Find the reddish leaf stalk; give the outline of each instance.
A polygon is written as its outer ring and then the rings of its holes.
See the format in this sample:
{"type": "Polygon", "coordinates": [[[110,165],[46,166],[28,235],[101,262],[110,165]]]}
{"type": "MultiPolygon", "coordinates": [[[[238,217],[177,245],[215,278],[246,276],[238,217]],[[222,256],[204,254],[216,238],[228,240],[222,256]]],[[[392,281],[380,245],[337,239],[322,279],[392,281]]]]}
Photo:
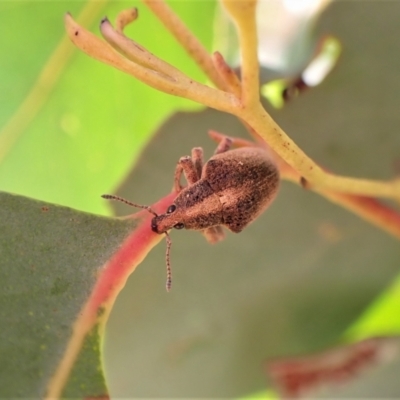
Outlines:
{"type": "Polygon", "coordinates": [[[306,188],[318,193],[332,202],[341,206],[390,234],[400,240],[400,214],[398,210],[387,205],[373,198],[365,196],[360,196],[337,192],[323,189],[316,187],[309,186],[307,182],[303,180],[299,173],[281,160],[280,161],[280,170],[282,179],[288,180],[298,184],[302,184],[306,188]]]}
{"type": "Polygon", "coordinates": [[[396,237],[400,240],[400,215],[398,211],[373,198],[338,193],[334,192],[325,191],[320,193],[323,196],[333,202],[342,206],[358,215],[367,221],[375,225],[396,237]]]}
{"type": "MultiPolygon", "coordinates": [[[[99,273],[99,277],[91,295],[79,314],[73,328],[73,333],[53,377],[50,381],[46,395],[47,399],[59,398],[68,379],[69,375],[82,347],[86,335],[98,324],[98,334],[102,333],[112,307],[119,293],[124,286],[129,276],[143,260],[149,252],[164,236],[153,232],[149,226],[153,215],[144,210],[129,217],[138,220],[138,225],[99,273]]],[[[157,212],[164,211],[174,200],[176,193],[171,193],[152,206],[153,210],[157,212]]]]}

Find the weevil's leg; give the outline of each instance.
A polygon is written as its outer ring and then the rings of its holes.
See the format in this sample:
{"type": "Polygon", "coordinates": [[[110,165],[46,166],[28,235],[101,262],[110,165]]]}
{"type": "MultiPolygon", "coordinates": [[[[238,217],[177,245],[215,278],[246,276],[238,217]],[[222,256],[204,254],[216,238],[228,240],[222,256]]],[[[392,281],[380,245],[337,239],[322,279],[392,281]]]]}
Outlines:
{"type": "MultiPolygon", "coordinates": [[[[232,139],[232,143],[233,147],[237,148],[242,147],[258,147],[258,143],[250,141],[245,139],[233,137],[232,139]]],[[[213,130],[209,130],[208,133],[211,138],[212,139],[218,143],[220,143],[227,136],[223,134],[213,130]]]]}
{"type": "Polygon", "coordinates": [[[201,178],[202,170],[204,162],[203,157],[203,149],[200,147],[196,147],[192,149],[192,158],[197,174],[198,181],[201,178]]]}
{"type": "Polygon", "coordinates": [[[233,141],[230,137],[225,136],[219,143],[214,153],[215,154],[219,154],[227,151],[231,148],[233,141]]]}
{"type": "Polygon", "coordinates": [[[176,166],[174,176],[174,189],[176,193],[179,193],[183,188],[180,181],[181,181],[181,178],[183,171],[182,165],[178,162],[178,163],[176,166]]]}
{"type": "Polygon", "coordinates": [[[224,239],[225,235],[223,230],[221,226],[215,226],[206,229],[202,232],[208,242],[212,244],[216,243],[224,239]]]}
{"type": "Polygon", "coordinates": [[[174,187],[176,192],[179,193],[183,188],[181,185],[180,180],[183,172],[184,174],[189,186],[196,182],[198,179],[196,168],[194,163],[190,156],[185,156],[180,158],[176,167],[174,177],[174,187]]]}

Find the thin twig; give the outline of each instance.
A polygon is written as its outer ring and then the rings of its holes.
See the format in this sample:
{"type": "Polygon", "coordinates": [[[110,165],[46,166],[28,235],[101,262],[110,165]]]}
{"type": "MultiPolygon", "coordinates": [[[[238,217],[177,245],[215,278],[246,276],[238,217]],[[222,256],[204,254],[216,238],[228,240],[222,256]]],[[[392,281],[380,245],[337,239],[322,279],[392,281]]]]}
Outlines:
{"type": "Polygon", "coordinates": [[[237,27],[239,39],[241,55],[241,61],[242,103],[244,107],[250,107],[255,104],[259,104],[259,64],[257,50],[257,34],[256,17],[255,15],[257,0],[222,0],[222,3],[233,19],[237,27]]]}
{"type": "Polygon", "coordinates": [[[140,45],[124,35],[123,32],[119,32],[115,29],[113,27],[108,19],[104,18],[101,22],[100,27],[100,31],[105,40],[115,49],[130,60],[141,65],[146,68],[151,69],[166,77],[172,81],[177,81],[182,78],[182,73],[176,68],[166,62],[155,56],[140,45]]]}
{"type": "Polygon", "coordinates": [[[235,115],[247,122],[266,142],[278,155],[308,181],[311,186],[344,193],[373,197],[390,198],[400,200],[400,180],[383,181],[354,178],[336,175],[325,171],[320,167],[300,149],[292,139],[281,129],[260,104],[249,109],[237,109],[235,115]]]}
{"type": "Polygon", "coordinates": [[[125,27],[135,21],[138,17],[139,16],[137,8],[130,8],[132,9],[127,9],[120,12],[117,17],[115,23],[116,28],[117,32],[123,34],[123,31],[125,27]]]}
{"type": "Polygon", "coordinates": [[[157,16],[164,25],[187,52],[196,62],[206,75],[214,84],[218,88],[224,90],[228,89],[225,83],[216,70],[213,63],[210,55],[206,49],[192,32],[188,28],[183,22],[163,0],[142,0],[145,5],[157,16]]]}
{"type": "Polygon", "coordinates": [[[256,0],[223,0],[224,5],[238,27],[242,56],[242,91],[243,107],[236,110],[235,115],[249,124],[268,144],[278,155],[297,171],[314,187],[344,193],[375,197],[380,197],[400,199],[400,179],[386,182],[373,180],[351,178],[328,173],[321,168],[298,147],[272,119],[259,102],[258,66],[255,10],[256,0]]]}
{"type": "Polygon", "coordinates": [[[223,56],[218,52],[214,52],[212,56],[212,60],[216,69],[221,77],[224,81],[228,91],[233,94],[238,98],[241,98],[242,86],[239,78],[230,66],[226,62],[223,56]]]}
{"type": "Polygon", "coordinates": [[[92,57],[135,77],[150,86],[156,89],[169,94],[189,99],[221,111],[229,112],[237,106],[238,101],[232,94],[216,89],[209,87],[191,79],[181,72],[176,70],[173,78],[152,69],[142,66],[149,63],[149,55],[152,55],[146,50],[141,54],[137,53],[138,62],[134,62],[124,57],[113,49],[112,47],[102,40],[76,23],[70,14],[65,15],[65,23],[67,32],[72,42],[83,51],[92,57]]]}

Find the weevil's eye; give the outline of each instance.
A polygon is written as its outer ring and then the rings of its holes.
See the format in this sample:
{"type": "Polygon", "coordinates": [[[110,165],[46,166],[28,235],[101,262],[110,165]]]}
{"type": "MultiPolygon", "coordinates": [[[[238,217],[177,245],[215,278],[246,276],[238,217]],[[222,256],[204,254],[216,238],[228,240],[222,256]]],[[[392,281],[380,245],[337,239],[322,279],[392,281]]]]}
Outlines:
{"type": "Polygon", "coordinates": [[[174,204],[170,206],[169,206],[166,212],[168,214],[169,214],[175,211],[176,210],[176,206],[174,204]]]}
{"type": "Polygon", "coordinates": [[[179,229],[183,229],[184,228],[184,224],[182,223],[176,223],[178,224],[174,225],[174,228],[179,229]]]}

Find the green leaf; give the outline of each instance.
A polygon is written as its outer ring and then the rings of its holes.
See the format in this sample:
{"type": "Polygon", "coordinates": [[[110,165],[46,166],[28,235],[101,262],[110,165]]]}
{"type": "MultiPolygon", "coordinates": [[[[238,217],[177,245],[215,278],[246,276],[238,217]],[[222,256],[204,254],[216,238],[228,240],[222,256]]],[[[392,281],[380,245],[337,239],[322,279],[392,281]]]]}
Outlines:
{"type": "MultiPolygon", "coordinates": [[[[83,9],[90,9],[83,21],[85,26],[98,34],[98,24],[103,16],[108,15],[112,21],[123,8],[139,7],[140,18],[126,32],[150,50],[174,65],[181,67],[185,73],[197,80],[204,81],[204,76],[199,69],[161,24],[142,3],[137,1],[88,1],[33,2],[29,1],[5,2],[0,3],[0,44],[4,55],[2,68],[0,72],[0,101],[2,105],[0,112],[0,187],[5,190],[88,211],[106,213],[107,209],[99,199],[99,195],[112,189],[125,174],[135,160],[149,136],[170,113],[178,109],[194,110],[199,109],[199,105],[160,93],[130,77],[97,62],[77,51],[65,36],[63,18],[68,10],[77,18],[83,9]],[[33,91],[34,99],[21,112],[17,112],[33,91]],[[41,73],[45,74],[39,85],[35,83],[41,73]],[[7,124],[13,119],[15,124],[11,127],[7,124]]],[[[214,2],[209,1],[185,3],[172,1],[171,5],[206,46],[210,47],[212,32],[211,26],[214,2]],[[199,8],[204,17],[199,18],[199,8]]]]}
{"type": "MultiPolygon", "coordinates": [[[[162,238],[150,229],[151,214],[144,211],[124,220],[96,216],[59,206],[5,193],[0,193],[0,241],[1,245],[0,276],[2,287],[0,294],[0,322],[1,328],[0,355],[1,363],[0,386],[0,397],[57,397],[68,383],[63,396],[70,397],[104,396],[107,392],[101,367],[100,350],[101,332],[115,298],[128,276],[147,253],[162,238]]],[[[172,200],[171,194],[154,207],[155,210],[165,209],[172,200]]]]}
{"type": "MultiPolygon", "coordinates": [[[[0,40],[4,57],[0,77],[1,90],[0,131],[0,185],[2,189],[37,197],[86,210],[106,212],[105,202],[99,196],[117,183],[137,156],[150,133],[172,111],[178,109],[198,109],[198,105],[158,93],[131,78],[100,64],[77,52],[65,37],[63,18],[68,10],[78,17],[83,9],[87,15],[81,19],[93,30],[105,13],[113,19],[121,9],[138,5],[141,17],[128,31],[136,40],[173,64],[181,65],[185,73],[200,81],[205,79],[196,65],[164,30],[162,26],[141,3],[133,2],[77,1],[32,3],[28,1],[0,3],[0,40]]],[[[131,221],[108,220],[46,203],[37,202],[8,194],[1,194],[1,253],[0,274],[3,288],[0,292],[1,306],[1,380],[0,397],[43,397],[53,375],[58,371],[60,360],[64,359],[79,312],[93,294],[99,269],[118,248],[135,224],[131,221]]],[[[99,325],[93,325],[64,393],[68,397],[102,396],[106,392],[100,361],[99,325]]],[[[211,41],[211,20],[198,19],[198,9],[191,4],[173,2],[172,6],[194,30],[207,47],[211,41]]],[[[207,15],[213,12],[214,2],[203,2],[200,9],[207,15]]]]}
{"type": "MultiPolygon", "coordinates": [[[[265,215],[239,235],[228,234],[226,241],[211,248],[197,232],[176,232],[172,247],[173,291],[167,295],[164,290],[164,250],[160,247],[152,253],[129,281],[111,317],[105,351],[105,363],[112,396],[236,396],[264,388],[265,380],[261,365],[268,358],[303,354],[332,345],[397,275],[399,262],[398,243],[373,227],[311,193],[284,183],[277,201],[265,215]]],[[[74,322],[97,282],[93,275],[124,242],[134,222],[110,220],[5,194],[0,196],[1,289],[0,293],[1,355],[1,397],[42,397],[68,345],[74,322]],[[28,268],[32,265],[40,269],[40,274],[28,268]]],[[[105,212],[97,196],[116,184],[130,167],[132,156],[140,152],[149,132],[181,101],[158,93],[77,53],[53,86],[43,108],[37,113],[0,164],[0,187],[85,209],[105,212]]],[[[324,23],[329,33],[343,34],[344,58],[327,82],[274,115],[295,140],[318,161],[337,172],[380,178],[393,177],[392,165],[398,154],[397,69],[396,8],[372,3],[359,8],[339,3],[324,23]],[[371,40],[372,27],[386,35],[371,40]],[[354,14],[360,17],[354,30],[354,14]]],[[[6,124],[31,88],[35,79],[62,36],[62,15],[68,10],[77,15],[83,2],[52,3],[0,3],[0,33],[7,57],[0,77],[2,86],[0,124],[6,124]]],[[[123,194],[137,203],[150,203],[170,191],[175,161],[194,146],[203,145],[210,156],[213,147],[203,133],[213,127],[234,136],[244,132],[233,118],[209,111],[195,115],[181,114],[170,121],[152,143],[123,194]]],[[[99,325],[93,325],[63,396],[72,397],[104,395],[103,375],[99,372],[99,325]]],[[[142,11],[139,21],[129,28],[135,38],[156,54],[181,67],[184,53],[174,53],[175,45],[159,40],[160,25],[153,25],[142,11]]],[[[201,12],[213,9],[209,2],[173,2],[174,7],[188,10],[183,19],[204,38],[210,38],[210,21],[201,12]]],[[[125,5],[113,2],[106,13],[111,17],[125,5]]]]}
{"type": "MultiPolygon", "coordinates": [[[[134,227],[136,223],[130,220],[123,221],[86,214],[71,209],[8,194],[0,193],[0,238],[1,246],[0,269],[0,279],[2,286],[0,293],[0,323],[1,327],[0,354],[1,363],[0,386],[0,398],[20,397],[43,397],[50,377],[53,375],[72,333],[73,324],[95,285],[98,272],[134,227]]],[[[100,394],[104,393],[104,381],[98,379],[96,386],[100,394]]],[[[96,363],[90,367],[95,371],[96,363]]],[[[96,356],[97,366],[99,362],[96,356]]]]}

